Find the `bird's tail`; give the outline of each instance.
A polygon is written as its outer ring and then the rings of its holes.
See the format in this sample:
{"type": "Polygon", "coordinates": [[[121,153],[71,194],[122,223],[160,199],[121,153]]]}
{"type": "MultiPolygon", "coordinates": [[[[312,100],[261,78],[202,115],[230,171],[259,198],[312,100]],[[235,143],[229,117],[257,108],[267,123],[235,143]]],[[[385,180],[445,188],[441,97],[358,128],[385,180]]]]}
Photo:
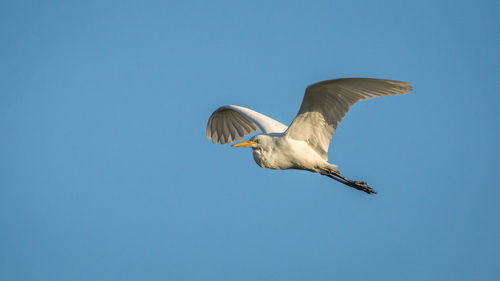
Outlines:
{"type": "Polygon", "coordinates": [[[332,167],[321,169],[320,174],[327,176],[346,185],[354,188],[358,190],[363,191],[369,194],[376,194],[377,192],[371,188],[370,188],[366,182],[362,181],[353,181],[341,175],[336,166],[332,165],[332,167]]]}

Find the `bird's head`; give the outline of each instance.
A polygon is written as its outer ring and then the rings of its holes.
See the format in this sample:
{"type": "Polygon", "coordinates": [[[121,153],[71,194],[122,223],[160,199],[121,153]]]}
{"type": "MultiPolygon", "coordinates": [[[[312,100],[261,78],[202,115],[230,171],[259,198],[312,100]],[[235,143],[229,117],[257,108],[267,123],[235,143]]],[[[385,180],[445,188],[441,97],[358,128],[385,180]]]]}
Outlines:
{"type": "Polygon", "coordinates": [[[264,147],[270,141],[270,137],[265,135],[257,135],[250,139],[250,140],[234,144],[232,147],[249,147],[253,149],[258,148],[264,147]]]}

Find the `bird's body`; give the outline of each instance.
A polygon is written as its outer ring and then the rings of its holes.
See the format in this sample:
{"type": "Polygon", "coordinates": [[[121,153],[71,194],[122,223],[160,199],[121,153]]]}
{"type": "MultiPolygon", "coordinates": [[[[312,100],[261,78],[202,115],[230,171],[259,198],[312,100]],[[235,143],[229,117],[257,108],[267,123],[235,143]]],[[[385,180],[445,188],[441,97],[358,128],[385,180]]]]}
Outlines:
{"type": "Polygon", "coordinates": [[[280,169],[278,170],[292,169],[307,170],[313,172],[319,172],[319,169],[331,164],[326,161],[305,142],[292,139],[287,137],[283,134],[275,134],[270,135],[264,134],[255,136],[260,143],[266,142],[266,145],[253,148],[253,156],[255,161],[260,167],[270,169],[280,169]]]}
{"type": "Polygon", "coordinates": [[[271,118],[247,108],[233,105],[222,106],[213,113],[209,119],[207,126],[207,138],[212,138],[212,142],[228,143],[241,138],[259,129],[265,133],[254,136],[248,141],[237,143],[232,147],[252,147],[254,160],[260,167],[270,169],[298,169],[322,174],[362,191],[369,193],[376,193],[365,182],[353,181],[342,176],[339,172],[336,165],[329,163],[327,152],[332,135],[340,121],[351,106],[358,101],[379,96],[405,94],[411,90],[411,86],[405,82],[366,78],[345,78],[316,83],[307,87],[301,107],[290,128],[271,118]]]}

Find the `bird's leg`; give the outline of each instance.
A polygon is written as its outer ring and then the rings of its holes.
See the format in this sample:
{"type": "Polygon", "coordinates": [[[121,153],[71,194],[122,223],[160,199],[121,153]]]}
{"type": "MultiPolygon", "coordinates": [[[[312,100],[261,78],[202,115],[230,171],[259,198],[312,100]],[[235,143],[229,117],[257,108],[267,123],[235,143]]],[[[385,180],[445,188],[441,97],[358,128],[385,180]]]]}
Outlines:
{"type": "Polygon", "coordinates": [[[376,191],[369,187],[367,183],[363,181],[353,181],[341,175],[338,171],[330,170],[325,170],[325,173],[321,173],[344,184],[354,188],[365,192],[369,194],[376,194],[376,191]]]}

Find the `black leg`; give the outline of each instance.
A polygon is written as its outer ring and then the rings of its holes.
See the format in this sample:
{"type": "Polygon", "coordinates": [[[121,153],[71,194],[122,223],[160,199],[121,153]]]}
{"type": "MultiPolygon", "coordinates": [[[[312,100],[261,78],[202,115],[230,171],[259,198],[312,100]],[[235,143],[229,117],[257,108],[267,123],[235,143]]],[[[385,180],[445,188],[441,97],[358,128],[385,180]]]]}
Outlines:
{"type": "Polygon", "coordinates": [[[342,183],[349,186],[361,191],[363,191],[369,194],[376,194],[377,192],[371,188],[370,188],[366,182],[362,181],[353,181],[349,179],[346,178],[339,173],[335,171],[325,171],[325,173],[320,173],[324,175],[325,175],[342,183]]]}

